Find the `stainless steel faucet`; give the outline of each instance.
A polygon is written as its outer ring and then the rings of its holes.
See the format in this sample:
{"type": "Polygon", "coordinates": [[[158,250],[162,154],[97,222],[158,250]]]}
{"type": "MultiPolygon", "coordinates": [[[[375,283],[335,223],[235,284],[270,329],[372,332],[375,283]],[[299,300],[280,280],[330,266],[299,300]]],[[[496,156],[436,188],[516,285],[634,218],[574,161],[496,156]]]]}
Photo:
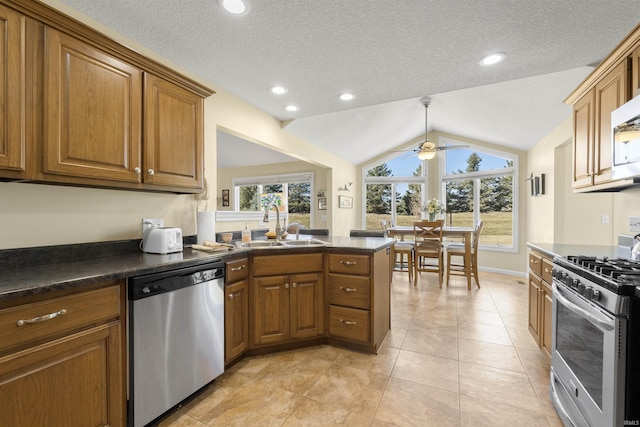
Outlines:
{"type": "MultiPolygon", "coordinates": [[[[276,240],[281,240],[282,235],[285,230],[281,226],[280,222],[279,207],[275,202],[272,202],[266,207],[263,222],[269,222],[269,211],[272,207],[275,208],[276,216],[276,223],[275,230],[276,240]]],[[[286,218],[284,221],[284,225],[286,228],[286,218]]]]}

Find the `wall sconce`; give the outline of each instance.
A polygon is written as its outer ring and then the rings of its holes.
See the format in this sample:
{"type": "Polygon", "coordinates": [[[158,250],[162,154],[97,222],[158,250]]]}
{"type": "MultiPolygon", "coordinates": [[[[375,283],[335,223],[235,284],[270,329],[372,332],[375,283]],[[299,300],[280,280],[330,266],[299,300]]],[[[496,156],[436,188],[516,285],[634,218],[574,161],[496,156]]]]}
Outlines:
{"type": "Polygon", "coordinates": [[[531,189],[531,196],[536,196],[545,194],[545,174],[540,174],[540,176],[535,176],[531,172],[531,176],[524,181],[530,181],[531,189]]]}
{"type": "Polygon", "coordinates": [[[346,184],[342,187],[338,187],[338,191],[350,191],[349,187],[351,187],[352,183],[353,182],[347,182],[349,183],[344,183],[346,184]]]}

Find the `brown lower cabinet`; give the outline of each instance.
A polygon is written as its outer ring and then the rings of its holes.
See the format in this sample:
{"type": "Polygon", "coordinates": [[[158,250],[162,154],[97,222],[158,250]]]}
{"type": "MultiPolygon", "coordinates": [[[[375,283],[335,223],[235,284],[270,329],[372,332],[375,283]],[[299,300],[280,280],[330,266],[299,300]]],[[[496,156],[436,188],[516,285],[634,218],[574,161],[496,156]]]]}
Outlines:
{"type": "Polygon", "coordinates": [[[538,345],[549,358],[551,357],[552,321],[552,260],[547,256],[541,253],[531,251],[529,255],[529,303],[528,324],[529,330],[538,345]]]}
{"type": "Polygon", "coordinates": [[[113,286],[0,310],[0,336],[4,337],[0,345],[0,399],[2,406],[0,413],[0,426],[46,426],[124,426],[124,389],[122,335],[120,318],[122,283],[118,282],[113,286]],[[38,321],[38,317],[49,315],[50,320],[38,321]]]}
{"type": "Polygon", "coordinates": [[[253,278],[252,307],[253,327],[252,344],[256,346],[275,344],[283,344],[293,340],[322,336],[324,332],[324,318],[323,253],[303,254],[263,256],[254,256],[253,261],[253,278]]]}
{"type": "Polygon", "coordinates": [[[225,302],[224,306],[225,314],[225,364],[233,360],[244,353],[248,349],[249,337],[248,327],[249,293],[248,271],[249,263],[248,258],[243,258],[239,260],[230,261],[226,263],[225,296],[225,302]]]}

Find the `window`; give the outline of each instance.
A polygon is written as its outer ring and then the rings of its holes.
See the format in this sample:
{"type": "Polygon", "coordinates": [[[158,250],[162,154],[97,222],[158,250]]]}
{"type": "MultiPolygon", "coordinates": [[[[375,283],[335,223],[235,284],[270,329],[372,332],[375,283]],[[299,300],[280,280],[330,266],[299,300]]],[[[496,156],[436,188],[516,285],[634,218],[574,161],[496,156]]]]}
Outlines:
{"type": "Polygon", "coordinates": [[[312,227],[311,210],[311,194],[313,183],[313,173],[306,174],[293,174],[287,175],[237,178],[233,180],[235,195],[235,210],[248,212],[263,211],[271,201],[280,200],[280,212],[284,214],[284,217],[288,217],[288,223],[296,222],[308,227],[312,227]]]}
{"type": "MultiPolygon", "coordinates": [[[[451,226],[472,227],[480,220],[485,223],[480,243],[483,247],[492,247],[508,249],[515,249],[516,223],[516,211],[517,179],[515,179],[517,170],[517,157],[511,153],[496,151],[479,147],[471,147],[467,149],[448,150],[443,160],[445,174],[442,177],[443,197],[446,209],[446,223],[451,226]]],[[[446,142],[455,145],[461,144],[454,141],[446,142]]]]}
{"type": "Polygon", "coordinates": [[[381,221],[384,220],[392,224],[410,226],[420,214],[420,208],[424,203],[424,191],[425,177],[423,171],[423,162],[415,156],[407,157],[403,155],[364,171],[365,193],[365,229],[376,230],[381,229],[381,221]]]}

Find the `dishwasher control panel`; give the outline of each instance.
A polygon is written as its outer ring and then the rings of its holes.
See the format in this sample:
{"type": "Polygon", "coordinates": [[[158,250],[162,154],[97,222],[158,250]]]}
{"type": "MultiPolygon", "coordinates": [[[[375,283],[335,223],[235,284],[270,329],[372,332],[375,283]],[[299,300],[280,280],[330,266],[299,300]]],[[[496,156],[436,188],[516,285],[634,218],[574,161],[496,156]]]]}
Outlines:
{"type": "Polygon", "coordinates": [[[128,296],[129,300],[134,300],[151,297],[157,295],[202,283],[224,278],[225,272],[223,262],[217,262],[197,266],[171,270],[164,272],[130,278],[128,280],[128,296]]]}

